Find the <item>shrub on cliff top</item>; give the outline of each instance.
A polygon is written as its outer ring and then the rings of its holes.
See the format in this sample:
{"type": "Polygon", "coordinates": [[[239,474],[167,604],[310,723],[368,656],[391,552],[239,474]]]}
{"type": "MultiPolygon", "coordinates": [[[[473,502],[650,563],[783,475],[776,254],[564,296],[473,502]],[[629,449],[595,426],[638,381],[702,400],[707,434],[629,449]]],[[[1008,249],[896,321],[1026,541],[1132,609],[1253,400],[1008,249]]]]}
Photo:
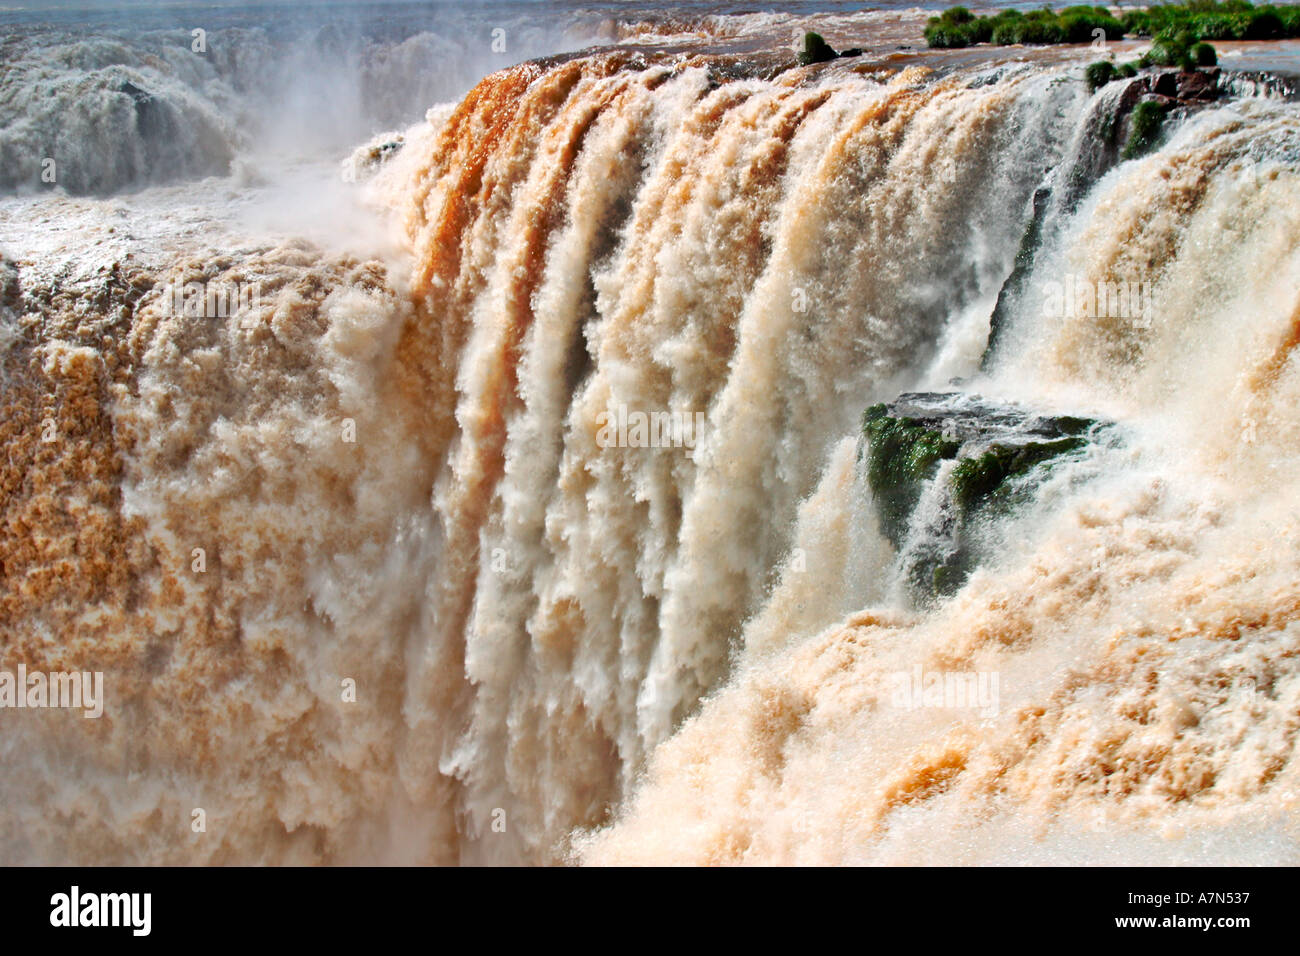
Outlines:
{"type": "Polygon", "coordinates": [[[954,7],[929,20],[925,32],[928,45],[934,48],[957,48],[987,42],[997,45],[1031,44],[1082,43],[1093,41],[1095,30],[1102,30],[1107,39],[1120,39],[1123,35],[1123,26],[1105,7],[1077,5],[1054,12],[1046,8],[1032,11],[1006,10],[990,16],[975,16],[963,7],[954,7]]]}
{"type": "Polygon", "coordinates": [[[1254,40],[1300,36],[1300,8],[1290,5],[1277,7],[1270,5],[1255,6],[1246,0],[1191,0],[1182,4],[1157,4],[1146,9],[1126,12],[1121,19],[1126,32],[1132,35],[1154,37],[1164,30],[1178,27],[1187,30],[1194,40],[1254,40]]]}
{"type": "Polygon", "coordinates": [[[1165,66],[1185,66],[1189,69],[1192,62],[1190,52],[1194,37],[1185,26],[1172,26],[1162,29],[1156,36],[1150,52],[1143,58],[1150,64],[1165,66]]]}
{"type": "Polygon", "coordinates": [[[929,46],[935,48],[957,48],[988,42],[998,45],[1091,42],[1097,29],[1102,29],[1107,40],[1118,40],[1126,35],[1153,38],[1166,31],[1186,33],[1190,43],[1209,40],[1255,40],[1300,36],[1300,5],[1256,6],[1246,0],[1190,0],[1184,3],[1160,3],[1145,9],[1128,11],[1117,20],[1106,7],[1078,5],[1066,7],[1055,13],[1048,8],[1026,12],[1007,10],[988,16],[976,16],[964,7],[954,7],[929,20],[924,33],[929,46]]]}

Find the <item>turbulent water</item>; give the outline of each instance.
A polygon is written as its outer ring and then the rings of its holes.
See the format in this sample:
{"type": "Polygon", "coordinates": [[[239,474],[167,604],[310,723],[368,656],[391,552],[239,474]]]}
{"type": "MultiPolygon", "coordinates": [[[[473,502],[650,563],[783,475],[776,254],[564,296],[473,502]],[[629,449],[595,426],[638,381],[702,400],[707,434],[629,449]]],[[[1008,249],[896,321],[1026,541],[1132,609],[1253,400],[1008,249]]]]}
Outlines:
{"type": "Polygon", "coordinates": [[[50,39],[35,27],[6,47],[4,152],[3,249],[0,669],[104,671],[107,702],[98,721],[64,710],[0,710],[0,858],[8,862],[327,863],[1296,863],[1300,712],[1300,106],[1261,83],[1169,123],[1160,148],[1140,159],[1099,164],[1093,142],[1120,90],[1087,91],[1084,54],[891,60],[894,29],[920,34],[916,15],[836,13],[827,37],[891,38],[867,57],[800,69],[781,44],[806,10],[753,17],[716,7],[686,21],[589,14],[608,31],[508,56],[605,46],[494,71],[453,104],[431,78],[388,79],[320,149],[330,170],[365,137],[410,122],[388,162],[368,151],[330,214],[257,220],[274,191],[231,168],[257,152],[221,127],[264,94],[133,40],[128,54],[59,67],[47,114],[11,91],[51,64],[50,39]],[[907,390],[956,388],[1041,412],[1107,419],[1123,434],[1057,466],[1028,502],[990,522],[988,556],[954,596],[919,610],[900,588],[901,564],[878,524],[862,469],[862,410],[907,390]],[[58,127],[103,165],[56,190],[39,188],[41,123],[94,102],[107,83],[168,78],[172,154],[116,136],[127,157],[104,159],[93,117],[58,127]],[[1147,283],[1151,308],[1128,317],[1044,308],[1040,290],[1067,280],[1147,283]],[[896,676],[932,673],[996,675],[984,707],[900,706],[896,676]],[[986,361],[990,322],[1043,188],[1055,197],[1017,296],[986,361]],[[640,413],[699,423],[690,442],[609,441],[608,422],[640,413]],[[186,282],[258,293],[226,318],[175,308],[186,282]]]}

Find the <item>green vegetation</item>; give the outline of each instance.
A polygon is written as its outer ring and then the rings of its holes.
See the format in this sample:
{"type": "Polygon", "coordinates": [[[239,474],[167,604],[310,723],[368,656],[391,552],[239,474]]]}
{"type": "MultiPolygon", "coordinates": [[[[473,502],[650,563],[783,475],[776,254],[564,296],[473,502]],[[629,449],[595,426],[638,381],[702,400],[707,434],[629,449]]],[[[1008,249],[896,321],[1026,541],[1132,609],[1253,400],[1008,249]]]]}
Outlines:
{"type": "Polygon", "coordinates": [[[1121,18],[1126,33],[1135,36],[1156,37],[1165,32],[1186,31],[1194,42],[1202,40],[1252,40],[1300,36],[1300,7],[1263,5],[1255,6],[1246,0],[1187,0],[1179,4],[1158,4],[1146,9],[1127,12],[1121,18]]]}
{"type": "MultiPolygon", "coordinates": [[[[1138,70],[1151,66],[1177,67],[1187,73],[1201,66],[1217,66],[1217,53],[1211,44],[1203,42],[1194,42],[1193,37],[1184,30],[1168,33],[1163,33],[1157,38],[1150,51],[1137,60],[1119,65],[1110,78],[1130,78],[1137,75],[1138,70]]],[[[1089,77],[1090,88],[1094,90],[1110,80],[1094,85],[1089,77]]]]}
{"type": "Polygon", "coordinates": [[[1018,446],[994,444],[980,456],[962,459],[954,468],[950,480],[954,498],[963,509],[968,510],[994,503],[1010,504],[1011,479],[1024,475],[1040,464],[1064,454],[1078,450],[1087,444],[1083,438],[1075,436],[1044,442],[1035,442],[1018,446]]]}
{"type": "Polygon", "coordinates": [[[1162,29],[1155,37],[1155,41],[1150,51],[1139,61],[1141,65],[1157,65],[1169,67],[1176,66],[1188,72],[1195,68],[1195,61],[1191,53],[1196,38],[1184,26],[1162,29]]]}
{"type": "Polygon", "coordinates": [[[1117,74],[1117,68],[1109,61],[1098,61],[1089,65],[1085,70],[1085,78],[1091,91],[1095,91],[1113,80],[1117,74]]]}
{"type": "Polygon", "coordinates": [[[894,541],[900,540],[910,516],[917,503],[923,482],[933,475],[940,460],[956,457],[961,442],[949,438],[911,418],[890,416],[887,405],[878,404],[868,408],[864,414],[863,429],[869,441],[867,468],[868,481],[876,498],[885,532],[894,541]]]}
{"type": "MultiPolygon", "coordinates": [[[[1007,10],[988,16],[976,16],[963,6],[952,7],[928,21],[924,36],[931,48],[961,48],[984,42],[997,45],[1079,43],[1092,42],[1096,28],[1104,31],[1107,40],[1117,40],[1126,36],[1170,40],[1161,59],[1151,61],[1165,65],[1184,65],[1181,55],[1202,40],[1259,40],[1300,36],[1300,5],[1256,6],[1246,0],[1187,0],[1181,3],[1158,4],[1143,10],[1126,11],[1118,20],[1103,6],[1071,6],[1055,12],[1048,8],[1026,12],[1007,10]]],[[[1202,61],[1193,53],[1192,64],[1213,65],[1214,61],[1202,61]]]]}
{"type": "Polygon", "coordinates": [[[1131,132],[1122,154],[1124,159],[1132,159],[1143,155],[1152,149],[1158,141],[1166,110],[1162,104],[1148,101],[1139,103],[1134,109],[1131,119],[1131,132]]]}
{"type": "Polygon", "coordinates": [[[913,395],[900,408],[926,411],[929,404],[937,414],[922,419],[899,413],[883,403],[872,406],[864,412],[866,475],[882,531],[900,552],[914,599],[924,605],[959,588],[987,551],[980,520],[1007,514],[1026,501],[1052,470],[1056,462],[1087,447],[1095,421],[1074,416],[1035,417],[1031,431],[1023,430],[1030,420],[1008,406],[967,406],[956,418],[942,408],[943,395],[913,395]],[[938,537],[916,541],[908,531],[927,482],[934,479],[943,460],[955,462],[946,480],[950,505],[938,537]],[[985,420],[972,419],[972,410],[985,420]]]}
{"type": "Polygon", "coordinates": [[[1070,6],[1056,13],[1047,8],[1032,11],[1006,10],[990,16],[978,17],[965,8],[960,6],[950,8],[937,17],[930,18],[924,33],[929,46],[935,48],[959,48],[981,43],[991,43],[995,45],[1031,44],[1084,43],[1093,41],[1095,30],[1102,29],[1107,39],[1119,40],[1124,34],[1124,26],[1103,6],[1070,6]]]}
{"type": "Polygon", "coordinates": [[[1193,42],[1191,36],[1185,31],[1162,34],[1153,46],[1151,51],[1136,61],[1115,66],[1109,61],[1096,61],[1085,68],[1085,78],[1092,93],[1117,78],[1131,78],[1137,75],[1138,70],[1153,65],[1176,66],[1185,71],[1191,71],[1201,66],[1208,67],[1217,65],[1217,54],[1213,46],[1204,42],[1193,42]]]}

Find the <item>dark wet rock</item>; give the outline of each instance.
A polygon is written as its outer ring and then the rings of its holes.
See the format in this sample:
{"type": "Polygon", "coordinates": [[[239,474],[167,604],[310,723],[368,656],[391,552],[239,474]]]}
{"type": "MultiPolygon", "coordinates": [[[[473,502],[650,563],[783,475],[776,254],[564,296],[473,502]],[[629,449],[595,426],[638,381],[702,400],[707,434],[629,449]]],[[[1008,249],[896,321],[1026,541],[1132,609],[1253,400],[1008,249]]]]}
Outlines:
{"type": "Polygon", "coordinates": [[[137,120],[137,126],[146,142],[157,137],[165,136],[169,133],[168,122],[169,118],[163,106],[155,101],[154,96],[130,81],[124,79],[118,86],[118,91],[131,97],[133,101],[137,120]]]}
{"type": "Polygon", "coordinates": [[[403,140],[393,140],[370,147],[369,152],[369,158],[374,162],[378,164],[385,162],[398,152],[405,144],[403,140]]]}
{"type": "Polygon", "coordinates": [[[1116,103],[1111,125],[1116,143],[1124,143],[1117,159],[1131,159],[1143,155],[1157,144],[1164,118],[1178,110],[1185,114],[1216,100],[1224,93],[1220,86],[1221,71],[1216,65],[1205,69],[1180,70],[1168,69],[1143,73],[1131,79],[1116,103]]]}
{"type": "Polygon", "coordinates": [[[1115,106],[1115,114],[1122,115],[1128,112],[1146,95],[1151,91],[1148,83],[1144,83],[1141,78],[1135,78],[1128,83],[1123,90],[1115,106]]]}
{"type": "Polygon", "coordinates": [[[19,300],[21,295],[21,287],[18,269],[14,263],[0,255],[0,319],[11,318],[18,313],[19,300]]]}
{"type": "Polygon", "coordinates": [[[807,65],[831,61],[839,57],[836,52],[824,39],[821,35],[813,32],[807,32],[804,37],[803,48],[798,57],[800,65],[807,65]]]}
{"type": "Polygon", "coordinates": [[[1181,100],[1212,100],[1218,98],[1218,69],[1209,70],[1198,70],[1187,73],[1183,73],[1178,76],[1175,97],[1181,100]]]}
{"type": "Polygon", "coordinates": [[[1128,80],[1125,88],[1116,103],[1116,116],[1122,120],[1139,102],[1157,97],[1170,101],[1174,105],[1198,106],[1218,98],[1225,92],[1221,87],[1222,74],[1218,66],[1184,71],[1172,69],[1144,72],[1128,80]]]}
{"type": "Polygon", "coordinates": [[[129,95],[137,103],[145,101],[151,98],[151,94],[148,93],[128,80],[123,80],[118,87],[118,91],[129,95]]]}
{"type": "Polygon", "coordinates": [[[1177,105],[1178,101],[1175,97],[1163,95],[1156,93],[1149,93],[1144,95],[1140,98],[1138,106],[1144,103],[1153,103],[1158,105],[1164,109],[1170,109],[1177,105]]]}
{"type": "Polygon", "coordinates": [[[998,345],[1016,305],[1024,294],[1032,269],[1034,257],[1041,243],[1041,235],[1052,194],[1050,188],[1040,187],[1032,198],[1029,222],[1021,241],[1011,273],[1001,288],[990,321],[990,332],[982,362],[986,366],[998,345]]]}
{"type": "Polygon", "coordinates": [[[1155,75],[1148,84],[1150,92],[1167,97],[1176,97],[1178,89],[1177,75],[1172,71],[1165,71],[1155,75]]]}
{"type": "Polygon", "coordinates": [[[358,182],[366,179],[373,175],[405,147],[405,138],[400,134],[386,134],[359,148],[344,162],[343,177],[345,181],[358,182]],[[393,138],[384,138],[389,135],[393,138]]]}
{"type": "Polygon", "coordinates": [[[1059,462],[1078,457],[1107,425],[1090,418],[1038,414],[1014,404],[996,402],[966,393],[905,393],[890,403],[871,406],[864,414],[860,455],[880,527],[895,548],[914,603],[925,605],[956,590],[986,554],[979,530],[981,523],[1009,513],[1026,500],[1059,462]]]}

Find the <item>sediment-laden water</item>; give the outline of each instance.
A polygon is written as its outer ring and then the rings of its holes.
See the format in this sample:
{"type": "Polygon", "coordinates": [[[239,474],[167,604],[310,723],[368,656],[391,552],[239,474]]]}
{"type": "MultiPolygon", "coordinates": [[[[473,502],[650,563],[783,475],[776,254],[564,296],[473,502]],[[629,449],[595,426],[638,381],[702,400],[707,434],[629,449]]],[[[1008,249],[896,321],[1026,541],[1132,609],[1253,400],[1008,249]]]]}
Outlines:
{"type": "MultiPolygon", "coordinates": [[[[1153,150],[1124,160],[1133,104],[1124,79],[1091,93],[1081,74],[1088,50],[921,56],[917,14],[844,12],[820,21],[801,6],[761,22],[721,6],[676,19],[552,12],[581,39],[544,31],[478,82],[399,69],[305,160],[255,148],[237,117],[285,84],[246,88],[191,52],[147,53],[162,33],[52,79],[70,110],[131,111],[119,158],[89,145],[98,119],[60,128],[86,147],[46,146],[40,110],[4,96],[3,263],[0,668],[105,673],[102,718],[56,709],[0,710],[0,859],[11,862],[856,863],[1295,862],[1300,617],[1300,110],[1282,82],[1234,75],[1232,49],[1222,48],[1217,99],[1175,102],[1153,150]],[[806,20],[864,56],[798,68],[785,40],[806,20]],[[922,421],[875,470],[867,408],[922,421]],[[73,179],[40,185],[41,151],[50,150],[73,179]],[[141,114],[125,81],[156,98],[141,114]],[[960,575],[929,577],[958,552],[960,575]],[[1050,454],[1015,450],[1065,438],[1050,454]]],[[[48,70],[45,33],[31,25],[5,56],[48,70]]],[[[232,63],[251,49],[216,28],[208,38],[232,63]]],[[[356,62],[390,63],[411,36],[356,62]]]]}

